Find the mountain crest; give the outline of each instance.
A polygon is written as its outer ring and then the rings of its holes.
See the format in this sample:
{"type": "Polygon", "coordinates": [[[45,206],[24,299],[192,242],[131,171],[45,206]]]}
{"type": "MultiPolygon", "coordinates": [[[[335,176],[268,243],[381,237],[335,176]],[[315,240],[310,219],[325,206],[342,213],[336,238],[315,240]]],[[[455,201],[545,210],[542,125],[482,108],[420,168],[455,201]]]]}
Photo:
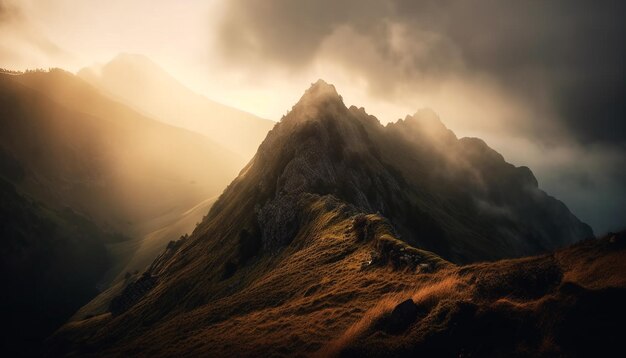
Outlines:
{"type": "MultiPolygon", "coordinates": [[[[241,328],[268,329],[259,313],[280,310],[293,326],[277,329],[281,336],[303,329],[310,330],[313,315],[325,320],[331,307],[338,305],[348,313],[358,301],[361,308],[367,305],[365,297],[385,297],[390,291],[414,286],[416,281],[450,273],[457,280],[464,276],[472,285],[451,285],[450,292],[464,292],[471,287],[491,287],[491,276],[475,275],[465,269],[453,270],[455,264],[486,261],[544,252],[592,235],[590,228],[581,222],[562,204],[533,185],[530,171],[513,166],[475,140],[457,140],[431,110],[387,126],[357,107],[346,108],[334,87],[321,80],[311,86],[288,114],[272,129],[247,167],[226,189],[191,235],[171,244],[140,279],[131,284],[110,307],[111,314],[97,322],[99,332],[123,332],[125,321],[136,327],[137,317],[148,317],[157,329],[147,326],[144,332],[158,342],[169,327],[217,327],[221,331],[228,329],[221,317],[247,317],[248,321],[238,321],[232,330],[241,328]],[[444,141],[434,141],[427,138],[434,133],[449,133],[444,141]],[[421,124],[434,128],[433,132],[418,130],[421,124]],[[177,323],[164,328],[171,316],[177,323]]],[[[510,298],[512,283],[524,288],[519,295],[535,298],[537,284],[555,286],[561,278],[561,270],[542,265],[549,276],[536,273],[504,277],[502,294],[510,298]]],[[[214,335],[206,333],[201,339],[210,339],[214,335]]],[[[471,271],[486,265],[468,266],[471,271]]]]}
{"type": "Polygon", "coordinates": [[[305,92],[301,100],[310,98],[319,100],[330,99],[328,98],[337,99],[342,99],[338,93],[334,85],[328,83],[321,79],[318,79],[316,82],[312,83],[310,87],[305,92]]]}
{"type": "Polygon", "coordinates": [[[378,120],[356,107],[347,108],[334,87],[320,79],[308,89],[297,104],[269,134],[238,184],[221,201],[232,202],[237,192],[260,189],[264,201],[256,204],[257,225],[260,229],[262,246],[273,251],[288,244],[297,234],[302,195],[332,196],[364,213],[379,213],[390,220],[405,242],[436,253],[446,259],[457,263],[488,260],[540,252],[589,236],[593,233],[562,205],[539,189],[530,170],[507,163],[502,156],[485,144],[481,146],[470,139],[459,139],[446,127],[432,110],[426,109],[390,125],[382,126],[378,120]],[[525,223],[525,232],[520,231],[521,222],[525,223]],[[242,187],[255,184],[257,189],[242,187]]]}
{"type": "Polygon", "coordinates": [[[442,143],[456,141],[457,139],[456,135],[444,125],[439,116],[430,108],[424,108],[419,110],[413,116],[407,115],[404,120],[397,123],[407,127],[411,135],[415,135],[432,142],[438,142],[442,143]]]}
{"type": "Polygon", "coordinates": [[[334,85],[328,83],[320,78],[307,89],[297,103],[293,106],[291,111],[287,116],[283,117],[283,121],[294,122],[301,122],[311,120],[318,120],[324,117],[332,117],[337,118],[344,114],[347,110],[342,98],[338,93],[334,85]]]}

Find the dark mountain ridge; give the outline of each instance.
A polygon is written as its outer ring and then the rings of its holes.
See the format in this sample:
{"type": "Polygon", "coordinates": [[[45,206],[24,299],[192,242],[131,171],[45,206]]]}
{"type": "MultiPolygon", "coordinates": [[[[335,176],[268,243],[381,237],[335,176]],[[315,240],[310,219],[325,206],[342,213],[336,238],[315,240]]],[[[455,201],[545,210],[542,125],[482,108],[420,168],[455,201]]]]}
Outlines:
{"type": "Polygon", "coordinates": [[[390,220],[405,242],[432,251],[452,261],[463,262],[529,255],[571,243],[594,235],[589,227],[582,223],[560,202],[541,191],[531,171],[525,167],[516,167],[505,162],[504,158],[479,139],[469,138],[457,139],[432,112],[422,111],[383,128],[376,118],[355,107],[346,108],[333,86],[320,81],[312,86],[275,129],[270,132],[253,160],[216,205],[216,212],[221,204],[235,200],[240,191],[251,190],[260,198],[256,212],[264,246],[279,246],[295,235],[295,198],[302,193],[333,196],[368,213],[379,213],[390,220]]]}
{"type": "MultiPolygon", "coordinates": [[[[191,236],[171,243],[139,280],[131,281],[111,303],[107,312],[95,312],[65,325],[49,342],[49,353],[123,355],[141,349],[144,354],[281,355],[340,352],[366,333],[380,331],[369,323],[408,297],[427,299],[422,315],[444,315],[455,309],[455,304],[441,299],[454,293],[476,295],[477,304],[488,305],[518,289],[525,300],[552,295],[580,265],[555,263],[557,275],[543,264],[542,258],[495,262],[462,266],[458,264],[537,254],[592,236],[591,229],[573,216],[563,204],[541,191],[529,168],[512,166],[479,139],[457,139],[431,112],[425,111],[383,127],[376,118],[355,107],[347,108],[333,87],[319,80],[268,134],[254,158],[227,188],[191,236]],[[501,272],[502,278],[487,277],[480,288],[474,283],[487,272],[501,272]],[[506,286],[512,276],[519,280],[506,286]],[[526,272],[523,262],[530,262],[526,272]]],[[[616,262],[594,252],[587,260],[615,266],[616,262]]],[[[617,265],[615,273],[601,282],[619,282],[624,267],[617,265]]],[[[419,326],[414,319],[390,331],[419,326]]],[[[620,244],[609,250],[616,258],[623,254],[620,244]]],[[[577,278],[578,285],[588,285],[587,281],[577,278]]],[[[458,296],[458,302],[471,298],[458,296]]]]}

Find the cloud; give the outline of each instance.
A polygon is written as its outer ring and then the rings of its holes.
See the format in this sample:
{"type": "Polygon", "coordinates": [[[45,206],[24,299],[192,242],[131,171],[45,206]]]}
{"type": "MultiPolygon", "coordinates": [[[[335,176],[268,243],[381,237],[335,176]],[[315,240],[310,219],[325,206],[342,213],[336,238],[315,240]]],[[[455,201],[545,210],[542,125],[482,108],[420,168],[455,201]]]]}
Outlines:
{"type": "Polygon", "coordinates": [[[221,47],[227,56],[246,65],[262,67],[271,64],[298,69],[310,65],[321,58],[330,59],[367,79],[372,93],[394,95],[403,90],[426,91],[451,78],[466,78],[484,75],[506,89],[513,96],[522,98],[559,120],[581,141],[592,142],[597,141],[625,144],[626,106],[622,99],[626,89],[626,47],[623,40],[626,24],[622,19],[626,4],[616,1],[593,3],[586,1],[527,2],[482,0],[478,1],[333,1],[325,0],[292,2],[288,0],[251,1],[231,0],[220,30],[221,47]]]}
{"type": "MultiPolygon", "coordinates": [[[[626,166],[626,42],[625,3],[620,1],[593,2],[578,0],[564,1],[533,1],[393,0],[389,1],[273,0],[258,1],[232,0],[227,3],[218,34],[218,47],[229,63],[261,76],[274,68],[300,73],[316,68],[326,69],[337,66],[376,99],[431,107],[439,113],[446,124],[458,131],[482,137],[489,143],[524,139],[525,146],[507,150],[511,143],[494,146],[508,157],[514,156],[519,164],[529,164],[539,175],[545,187],[555,189],[567,203],[574,203],[575,212],[585,211],[595,193],[607,208],[626,207],[626,199],[610,198],[611,194],[625,193],[626,184],[622,168],[626,166]]],[[[600,231],[623,220],[612,208],[599,214],[610,219],[595,220],[600,231]]]]}
{"type": "Polygon", "coordinates": [[[52,63],[56,60],[62,58],[66,58],[70,55],[55,43],[49,39],[46,35],[28,16],[28,4],[25,2],[19,2],[11,0],[0,0],[0,38],[2,38],[0,45],[0,67],[7,67],[11,69],[17,69],[25,67],[53,67],[52,63]]]}

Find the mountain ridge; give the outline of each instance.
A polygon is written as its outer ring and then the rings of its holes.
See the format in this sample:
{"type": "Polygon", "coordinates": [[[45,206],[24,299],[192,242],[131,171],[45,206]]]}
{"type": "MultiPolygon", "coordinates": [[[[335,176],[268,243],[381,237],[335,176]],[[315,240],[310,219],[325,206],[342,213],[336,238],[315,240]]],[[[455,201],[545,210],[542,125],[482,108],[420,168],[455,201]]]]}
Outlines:
{"type": "MultiPolygon", "coordinates": [[[[109,312],[79,318],[61,328],[50,341],[50,352],[80,353],[97,350],[106,354],[125,354],[141,346],[154,354],[223,354],[235,351],[241,354],[310,354],[332,348],[333,337],[342,339],[341,350],[358,340],[340,337],[360,337],[376,327],[350,328],[371,316],[370,310],[397,303],[399,298],[418,294],[421,288],[440,287],[445,294],[465,291],[486,307],[505,296],[510,278],[522,297],[552,297],[573,268],[551,261],[551,251],[592,235],[591,229],[576,218],[564,205],[540,191],[530,169],[509,164],[481,140],[460,140],[426,112],[386,126],[360,108],[346,107],[334,87],[317,81],[269,133],[250,162],[230,184],[191,235],[169,244],[140,278],[132,280],[110,301],[109,312]],[[503,278],[494,279],[491,287],[473,284],[487,272],[498,272],[501,267],[503,278]],[[524,262],[532,262],[531,275],[520,269],[524,262]],[[508,259],[542,253],[534,258],[508,259]],[[91,336],[86,342],[79,337],[91,336]]],[[[456,309],[437,295],[431,298],[446,315],[456,309]]],[[[616,258],[623,254],[621,244],[608,249],[616,258]]],[[[438,315],[429,302],[426,315],[433,319],[438,315]]],[[[618,264],[598,254],[590,259],[618,264]]],[[[360,347],[379,341],[367,339],[360,347]]],[[[590,247],[602,245],[592,240],[590,247]]]]}
{"type": "MultiPolygon", "coordinates": [[[[363,155],[367,156],[366,163],[378,166],[370,171],[368,178],[384,175],[378,181],[377,187],[388,185],[396,192],[408,177],[432,176],[433,180],[449,180],[460,191],[459,187],[471,184],[483,200],[491,200],[490,193],[483,193],[485,177],[482,173],[497,168],[523,190],[526,185],[533,193],[538,184],[528,167],[515,167],[505,162],[503,157],[478,139],[458,139],[437,118],[438,126],[433,132],[416,130],[416,123],[424,124],[419,118],[391,123],[384,127],[373,117],[355,107],[347,108],[333,87],[320,80],[304,93],[303,97],[281,121],[282,137],[274,140],[273,130],[259,150],[259,157],[253,160],[263,160],[268,156],[265,152],[277,148],[269,157],[281,157],[280,151],[303,148],[304,144],[288,141],[293,136],[314,136],[326,151],[319,155],[306,153],[295,159],[294,164],[307,154],[313,157],[292,175],[285,175],[287,182],[302,175],[308,178],[299,184],[309,185],[316,180],[326,183],[333,192],[340,183],[331,182],[327,174],[335,168],[342,170],[342,166],[351,160],[362,160],[363,155]],[[413,146],[419,146],[419,166],[393,162],[398,157],[411,156],[411,149],[388,154],[380,152],[394,144],[385,142],[384,136],[393,137],[392,143],[405,139],[413,146]],[[311,166],[320,163],[319,170],[326,173],[322,176],[310,171],[311,166]],[[348,145],[342,141],[347,137],[352,139],[348,145]],[[405,175],[414,168],[418,170],[412,175],[405,175]],[[458,151],[450,151],[453,146],[459,147],[458,151]],[[465,177],[474,177],[473,183],[465,177]],[[338,168],[332,160],[340,162],[338,168]],[[327,162],[319,158],[331,158],[327,162]],[[346,160],[345,154],[353,157],[346,160]],[[423,172],[426,167],[431,173],[423,172]]],[[[385,195],[380,194],[377,202],[373,206],[361,189],[354,203],[373,212],[385,212],[385,195]]],[[[591,230],[583,224],[578,239],[593,235],[591,230]]],[[[421,191],[419,195],[429,196],[438,189],[428,182],[430,188],[427,192],[421,191]]],[[[355,187],[368,182],[367,178],[358,179],[350,178],[355,187]]],[[[417,181],[415,186],[419,192],[424,182],[417,181]]],[[[565,215],[572,220],[578,220],[566,210],[565,215]]],[[[286,190],[299,183],[283,185],[286,190]]],[[[313,152],[320,148],[307,148],[313,152]]],[[[556,202],[554,206],[565,207],[556,202]]],[[[544,192],[535,192],[540,196],[544,192]]]]}

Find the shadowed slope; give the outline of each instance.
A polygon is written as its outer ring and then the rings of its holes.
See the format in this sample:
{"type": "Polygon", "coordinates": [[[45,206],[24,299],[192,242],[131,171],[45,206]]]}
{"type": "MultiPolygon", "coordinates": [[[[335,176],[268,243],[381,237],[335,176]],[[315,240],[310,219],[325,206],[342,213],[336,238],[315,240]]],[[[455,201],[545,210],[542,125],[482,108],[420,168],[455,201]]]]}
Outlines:
{"type": "Polygon", "coordinates": [[[2,184],[2,240],[3,313],[12,332],[3,338],[3,346],[15,353],[35,354],[40,342],[106,285],[131,261],[134,270],[143,270],[167,244],[192,228],[203,216],[197,212],[187,213],[200,202],[218,195],[239,169],[232,164],[239,160],[236,155],[200,135],[150,119],[104,96],[85,82],[66,72],[56,70],[13,75],[0,74],[0,180],[2,184]],[[138,240],[151,232],[138,249],[138,240]]]}
{"type": "Polygon", "coordinates": [[[448,357],[471,356],[564,356],[571,357],[612,356],[622,348],[622,324],[626,318],[626,307],[622,304],[626,298],[626,232],[621,232],[596,240],[589,240],[550,255],[466,266],[449,272],[439,280],[444,286],[427,285],[398,294],[394,300],[380,303],[377,309],[368,312],[338,339],[323,349],[324,355],[383,357],[388,356],[435,356],[448,357]],[[408,297],[419,313],[411,317],[402,316],[397,311],[398,304],[408,297]],[[403,317],[407,321],[400,332],[391,332],[381,324],[395,317],[403,317]]]}
{"type": "Polygon", "coordinates": [[[105,232],[87,218],[69,209],[55,210],[25,195],[0,176],[0,284],[2,288],[0,299],[4,326],[11,328],[4,331],[0,340],[0,351],[6,356],[27,356],[36,355],[44,338],[51,334],[78,308],[98,293],[98,285],[112,261],[105,245],[128,239],[122,236],[105,232]]]}

